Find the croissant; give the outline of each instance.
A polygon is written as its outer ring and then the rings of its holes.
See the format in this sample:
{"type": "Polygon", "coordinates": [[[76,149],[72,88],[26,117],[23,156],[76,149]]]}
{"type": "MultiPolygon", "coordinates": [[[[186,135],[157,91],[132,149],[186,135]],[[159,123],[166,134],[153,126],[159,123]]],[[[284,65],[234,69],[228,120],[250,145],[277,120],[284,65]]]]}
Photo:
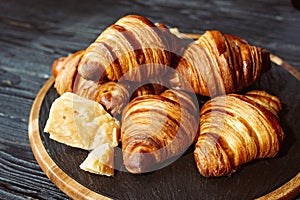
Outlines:
{"type": "Polygon", "coordinates": [[[131,97],[133,100],[136,97],[146,95],[152,94],[156,95],[160,95],[165,89],[165,87],[163,85],[155,83],[149,83],[144,85],[143,85],[137,88],[133,93],[131,97]]]}
{"type": "Polygon", "coordinates": [[[176,51],[175,36],[170,33],[166,26],[159,24],[156,26],[145,17],[134,15],[129,15],[120,19],[114,24],[105,29],[93,43],[86,49],[78,67],[78,73],[85,79],[95,81],[106,80],[116,81],[122,79],[121,78],[132,81],[140,82],[151,77],[165,74],[171,66],[172,56],[172,52],[176,51]]]}
{"type": "Polygon", "coordinates": [[[278,114],[281,109],[281,104],[278,98],[263,91],[251,91],[244,95],[232,94],[216,97],[205,103],[200,112],[200,120],[199,137],[194,149],[194,156],[198,170],[204,176],[218,176],[229,175],[235,172],[238,167],[245,163],[255,159],[275,157],[280,148],[284,135],[284,133],[280,125],[278,114]]]}
{"type": "Polygon", "coordinates": [[[96,82],[89,80],[87,80],[80,76],[77,71],[77,67],[85,51],[79,51],[73,54],[72,54],[67,57],[63,57],[58,59],[53,63],[52,68],[52,72],[55,78],[55,82],[54,86],[59,94],[61,95],[67,92],[71,92],[80,96],[88,99],[93,100],[103,105],[103,106],[110,114],[115,115],[119,114],[125,105],[129,100],[129,85],[124,82],[117,83],[112,81],[104,82],[96,82]]]}
{"type": "Polygon", "coordinates": [[[120,19],[101,33],[94,43],[93,43],[85,50],[79,51],[66,57],[59,58],[52,64],[52,72],[56,79],[54,85],[60,95],[66,92],[72,92],[76,94],[96,101],[100,103],[113,115],[120,113],[123,107],[129,100],[129,86],[126,81],[128,80],[137,82],[141,82],[151,78],[164,75],[168,69],[172,64],[172,57],[178,49],[177,40],[178,38],[169,31],[165,25],[161,24],[155,25],[147,19],[143,17],[135,15],[129,15],[120,19]]]}
{"type": "Polygon", "coordinates": [[[198,125],[197,105],[187,93],[168,89],[160,95],[145,95],[137,97],[131,101],[128,104],[123,111],[122,116],[122,123],[121,134],[122,148],[124,164],[127,170],[132,173],[137,174],[148,172],[158,169],[171,162],[177,157],[179,156],[189,147],[196,137],[198,125]]]}
{"type": "Polygon", "coordinates": [[[232,93],[241,91],[242,89],[251,85],[260,77],[262,73],[268,70],[271,66],[269,53],[264,49],[252,46],[245,41],[235,36],[224,34],[218,31],[212,30],[214,31],[207,31],[199,37],[199,39],[191,43],[189,47],[185,50],[184,54],[180,60],[176,69],[176,72],[170,82],[174,86],[189,90],[194,90],[195,93],[205,96],[215,96],[227,93],[232,93]]]}
{"type": "Polygon", "coordinates": [[[64,93],[69,92],[73,92],[73,87],[75,79],[77,75],[77,67],[84,53],[83,49],[82,51],[75,52],[74,54],[70,54],[70,55],[66,57],[62,57],[54,61],[52,65],[52,73],[55,78],[55,82],[54,86],[56,89],[59,95],[61,95],[64,93]]]}

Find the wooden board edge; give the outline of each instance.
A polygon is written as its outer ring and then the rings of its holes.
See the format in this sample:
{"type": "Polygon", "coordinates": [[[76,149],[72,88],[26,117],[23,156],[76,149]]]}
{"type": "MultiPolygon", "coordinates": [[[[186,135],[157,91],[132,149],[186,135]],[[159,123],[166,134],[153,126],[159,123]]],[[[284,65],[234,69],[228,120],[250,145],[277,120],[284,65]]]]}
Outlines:
{"type": "Polygon", "coordinates": [[[295,68],[286,62],[281,58],[273,54],[270,54],[270,59],[271,61],[279,66],[283,67],[286,70],[298,80],[300,81],[300,72],[295,68]]]}
{"type": "Polygon", "coordinates": [[[261,197],[257,198],[257,200],[267,200],[288,199],[294,199],[298,197],[300,189],[300,173],[297,174],[297,175],[280,187],[269,193],[261,197]]]}
{"type": "Polygon", "coordinates": [[[111,198],[109,198],[101,195],[87,188],[76,181],[69,176],[62,170],[59,168],[49,155],[43,144],[40,136],[39,127],[39,116],[40,108],[42,104],[44,98],[47,92],[54,82],[54,77],[51,77],[43,86],[38,93],[33,103],[30,113],[28,124],[28,131],[30,144],[34,155],[37,161],[41,168],[49,179],[62,191],[70,197],[74,199],[82,199],[86,200],[97,199],[103,199],[107,200],[111,198]]]}

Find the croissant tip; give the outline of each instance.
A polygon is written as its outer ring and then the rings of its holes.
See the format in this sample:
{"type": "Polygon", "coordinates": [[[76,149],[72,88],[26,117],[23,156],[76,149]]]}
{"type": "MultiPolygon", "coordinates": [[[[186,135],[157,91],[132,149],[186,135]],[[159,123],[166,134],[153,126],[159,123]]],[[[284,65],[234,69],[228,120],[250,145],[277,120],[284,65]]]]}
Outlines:
{"type": "Polygon", "coordinates": [[[66,57],[61,57],[57,59],[53,62],[52,67],[52,73],[54,77],[57,77],[58,74],[61,70],[63,66],[63,64],[66,59],[66,57]]]}
{"type": "Polygon", "coordinates": [[[127,159],[123,159],[125,160],[125,166],[127,170],[131,173],[136,174],[140,174],[149,172],[154,170],[153,167],[154,167],[155,159],[154,155],[150,153],[144,153],[140,152],[138,153],[127,153],[129,154],[127,159]]]}

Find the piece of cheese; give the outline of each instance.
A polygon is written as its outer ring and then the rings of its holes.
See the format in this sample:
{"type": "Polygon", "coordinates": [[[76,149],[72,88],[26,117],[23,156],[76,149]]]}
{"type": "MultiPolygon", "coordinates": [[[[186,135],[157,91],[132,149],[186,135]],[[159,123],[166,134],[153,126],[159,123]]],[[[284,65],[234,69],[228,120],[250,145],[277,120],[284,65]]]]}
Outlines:
{"type": "Polygon", "coordinates": [[[50,138],[57,141],[65,144],[74,147],[90,150],[94,149],[102,144],[109,143],[114,147],[118,145],[120,130],[120,123],[113,117],[98,103],[84,98],[72,93],[68,92],[62,95],[54,101],[51,107],[49,115],[44,131],[50,133],[50,138]]]}
{"type": "Polygon", "coordinates": [[[97,174],[109,176],[113,176],[114,174],[114,150],[112,146],[108,143],[100,145],[99,146],[88,154],[88,156],[83,162],[80,166],[80,168],[86,171],[97,174]]]}

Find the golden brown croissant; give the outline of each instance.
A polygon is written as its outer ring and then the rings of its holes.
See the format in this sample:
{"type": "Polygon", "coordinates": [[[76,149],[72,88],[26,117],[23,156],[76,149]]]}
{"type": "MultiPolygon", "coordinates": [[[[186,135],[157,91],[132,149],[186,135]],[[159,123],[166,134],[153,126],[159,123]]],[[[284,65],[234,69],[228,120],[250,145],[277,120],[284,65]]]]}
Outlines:
{"type": "Polygon", "coordinates": [[[175,158],[184,152],[194,140],[197,133],[198,123],[197,107],[194,102],[187,93],[171,90],[167,90],[160,95],[148,95],[140,96],[132,100],[125,108],[122,114],[122,121],[121,136],[123,155],[124,164],[128,171],[132,173],[145,173],[162,167],[167,159],[175,158]]]}
{"type": "Polygon", "coordinates": [[[130,91],[128,91],[129,87],[125,81],[129,80],[137,82],[147,81],[150,78],[163,75],[171,65],[172,60],[171,58],[176,50],[176,36],[171,34],[164,24],[159,24],[155,25],[147,19],[143,17],[135,15],[129,15],[120,19],[101,33],[94,43],[93,43],[85,50],[79,51],[66,57],[60,58],[53,63],[52,70],[53,74],[56,78],[55,83],[55,87],[60,95],[66,92],[72,92],[79,95],[96,101],[102,104],[112,115],[120,113],[122,108],[129,100],[130,91]],[[118,83],[112,81],[122,81],[118,83]]]}
{"type": "Polygon", "coordinates": [[[220,33],[219,31],[207,31],[202,35],[187,48],[177,67],[177,72],[171,81],[172,85],[186,89],[188,89],[187,85],[194,90],[195,93],[206,96],[212,96],[221,95],[227,93],[232,93],[240,91],[244,88],[251,85],[259,78],[262,73],[266,71],[271,67],[269,54],[266,50],[250,45],[245,41],[235,36],[220,33]]]}
{"type": "Polygon", "coordinates": [[[143,85],[137,88],[133,93],[131,97],[133,100],[136,97],[146,95],[152,94],[156,95],[160,95],[165,89],[166,88],[162,85],[157,83],[149,83],[144,85],[143,85]]]}
{"type": "Polygon", "coordinates": [[[282,142],[284,135],[277,115],[281,108],[280,100],[276,97],[269,94],[263,91],[252,91],[244,95],[232,94],[217,97],[205,103],[200,112],[200,135],[195,147],[194,156],[199,172],[204,176],[217,176],[228,175],[234,172],[241,165],[254,159],[274,157],[278,152],[282,142]]]}
{"type": "Polygon", "coordinates": [[[89,80],[83,78],[78,74],[77,69],[78,64],[82,57],[85,51],[79,51],[73,54],[72,54],[67,57],[63,57],[59,59],[54,62],[52,68],[52,72],[55,77],[55,84],[54,86],[59,94],[61,95],[66,92],[71,92],[88,99],[93,100],[103,105],[105,109],[113,115],[119,114],[125,105],[129,100],[129,85],[124,82],[122,83],[117,83],[112,81],[104,82],[96,82],[89,80]]]}
{"type": "Polygon", "coordinates": [[[70,55],[66,57],[62,57],[54,61],[52,65],[52,73],[55,78],[55,82],[54,86],[56,89],[59,95],[61,95],[66,92],[73,92],[73,87],[75,79],[77,75],[77,68],[80,61],[84,53],[84,51],[82,50],[70,55]]]}
{"type": "Polygon", "coordinates": [[[174,37],[165,26],[159,24],[156,26],[150,21],[144,17],[135,15],[129,15],[120,19],[114,24],[105,29],[99,36],[86,50],[78,66],[78,73],[84,78],[88,80],[98,81],[107,79],[113,81],[117,81],[121,78],[132,81],[140,82],[145,79],[158,75],[162,75],[166,73],[171,64],[172,56],[172,52],[175,51],[174,37]]]}
{"type": "Polygon", "coordinates": [[[126,81],[118,82],[109,81],[107,82],[95,82],[91,80],[87,80],[80,76],[77,72],[76,67],[78,63],[84,52],[85,51],[80,51],[65,57],[63,57],[55,61],[53,64],[52,70],[55,77],[55,87],[58,93],[61,95],[66,92],[71,92],[88,99],[93,100],[103,105],[105,109],[113,115],[120,114],[121,111],[131,98],[147,94],[160,94],[165,88],[160,84],[154,82],[160,82],[157,80],[153,80],[154,83],[150,83],[143,85],[139,87],[140,83],[135,83],[126,81]]]}

